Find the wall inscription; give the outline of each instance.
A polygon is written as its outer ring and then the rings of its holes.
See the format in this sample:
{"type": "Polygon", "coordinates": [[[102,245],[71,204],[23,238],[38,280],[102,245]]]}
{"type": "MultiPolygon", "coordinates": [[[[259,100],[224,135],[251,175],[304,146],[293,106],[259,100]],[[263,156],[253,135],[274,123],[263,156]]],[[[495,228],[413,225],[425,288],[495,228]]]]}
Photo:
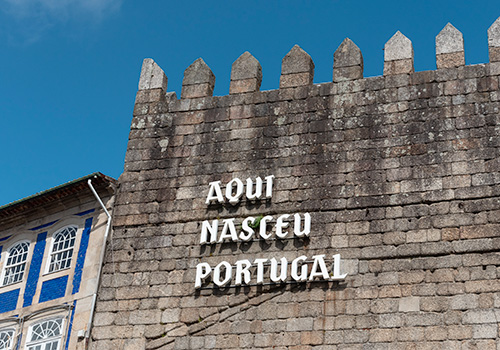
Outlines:
{"type": "MultiPolygon", "coordinates": [[[[343,280],[348,274],[341,274],[341,259],[340,254],[333,255],[330,270],[327,266],[326,254],[312,256],[309,260],[308,256],[302,255],[289,262],[284,256],[279,259],[275,257],[237,260],[233,265],[225,260],[213,267],[207,262],[201,262],[196,266],[195,288],[201,288],[208,283],[209,279],[218,287],[253,285],[268,283],[280,283],[292,280],[296,282],[304,282],[318,280],[343,280]]],[[[237,223],[235,218],[207,220],[203,221],[201,226],[200,245],[234,242],[248,242],[256,240],[286,239],[292,237],[303,238],[309,236],[311,231],[311,215],[308,213],[282,214],[276,218],[269,215],[258,217],[248,217],[237,223]]],[[[249,178],[244,182],[236,177],[227,183],[224,192],[220,181],[210,182],[206,201],[207,205],[218,203],[223,204],[227,202],[233,205],[238,204],[243,197],[250,201],[272,198],[272,194],[274,175],[263,178],[258,177],[254,180],[249,178]]]]}

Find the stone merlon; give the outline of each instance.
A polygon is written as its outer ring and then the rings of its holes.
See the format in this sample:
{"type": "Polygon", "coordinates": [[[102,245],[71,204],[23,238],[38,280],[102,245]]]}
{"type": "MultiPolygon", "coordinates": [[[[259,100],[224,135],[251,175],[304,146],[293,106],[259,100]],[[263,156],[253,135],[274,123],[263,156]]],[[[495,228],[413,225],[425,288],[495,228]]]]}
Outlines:
{"type": "Polygon", "coordinates": [[[215,76],[212,71],[203,60],[202,58],[199,58],[186,69],[184,73],[181,96],[183,98],[193,98],[211,96],[212,97],[215,83],[215,76]]]}
{"type": "Polygon", "coordinates": [[[348,38],[346,38],[337,49],[334,54],[333,77],[333,82],[350,80],[363,78],[363,57],[359,48],[348,38]]]}
{"type": "Polygon", "coordinates": [[[500,62],[500,17],[498,17],[488,30],[488,38],[489,54],[490,62],[500,62]]]}
{"type": "Polygon", "coordinates": [[[147,58],[143,61],[141,72],[138,90],[161,89],[166,92],[168,79],[162,69],[155,63],[153,59],[147,58]]]}
{"type": "Polygon", "coordinates": [[[414,71],[413,62],[414,53],[411,41],[398,30],[385,45],[384,50],[384,75],[394,75],[398,74],[411,73],[414,71]]]}
{"type": "Polygon", "coordinates": [[[296,44],[287,54],[282,61],[280,84],[280,88],[296,87],[299,86],[310,85],[313,83],[314,71],[314,64],[312,58],[301,48],[296,44]]]}
{"type": "Polygon", "coordinates": [[[232,65],[230,89],[230,94],[259,91],[262,80],[262,68],[258,60],[247,51],[240,56],[232,65]]]}
{"type": "Polygon", "coordinates": [[[449,22],[436,37],[436,62],[437,68],[448,68],[461,66],[465,65],[464,50],[464,42],[462,33],[451,24],[449,22]]]}

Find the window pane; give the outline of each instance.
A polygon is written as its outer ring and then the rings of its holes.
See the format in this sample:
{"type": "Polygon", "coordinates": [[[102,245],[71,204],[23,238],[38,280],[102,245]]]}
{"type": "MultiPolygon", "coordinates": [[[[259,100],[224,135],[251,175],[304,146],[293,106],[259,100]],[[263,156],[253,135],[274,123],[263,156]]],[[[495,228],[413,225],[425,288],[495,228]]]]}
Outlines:
{"type": "Polygon", "coordinates": [[[56,341],[47,342],[45,345],[45,349],[43,350],[57,350],[58,345],[59,341],[58,340],[56,341]]]}
{"type": "Polygon", "coordinates": [[[0,331],[0,350],[5,350],[10,349],[11,346],[13,341],[14,331],[12,330],[7,330],[5,331],[0,331]]]}
{"type": "Polygon", "coordinates": [[[31,342],[43,339],[52,338],[50,337],[60,336],[61,334],[62,319],[58,319],[54,320],[50,320],[42,322],[33,326],[30,341],[31,342]]]}
{"type": "Polygon", "coordinates": [[[63,319],[62,318],[58,319],[52,320],[47,320],[34,325],[31,328],[31,332],[28,340],[27,347],[28,350],[58,350],[60,343],[62,333],[62,329],[63,319]]]}
{"type": "Polygon", "coordinates": [[[29,245],[27,242],[18,243],[18,244],[9,249],[7,262],[5,266],[4,278],[2,282],[4,286],[5,285],[17,282],[23,279],[29,247],[29,245]]]}
{"type": "Polygon", "coordinates": [[[73,248],[75,243],[75,239],[77,230],[76,227],[66,227],[56,234],[54,236],[53,244],[49,267],[49,272],[57,271],[71,267],[71,260],[73,253],[73,248]]]}

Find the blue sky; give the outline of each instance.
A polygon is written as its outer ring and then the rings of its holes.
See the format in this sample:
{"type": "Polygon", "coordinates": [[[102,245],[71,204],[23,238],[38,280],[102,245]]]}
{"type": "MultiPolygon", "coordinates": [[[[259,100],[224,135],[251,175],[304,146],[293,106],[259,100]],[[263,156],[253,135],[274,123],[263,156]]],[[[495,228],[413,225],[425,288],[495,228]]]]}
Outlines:
{"type": "Polygon", "coordinates": [[[0,142],[3,152],[0,162],[0,205],[16,200],[96,171],[117,178],[122,172],[133,106],[142,60],[147,57],[153,58],[168,75],[168,90],[180,94],[183,72],[197,57],[202,57],[216,75],[215,95],[228,94],[231,63],[245,51],[250,51],[261,63],[263,70],[262,90],[277,89],[279,80],[281,60],[294,44],[298,44],[311,55],[315,63],[315,83],[331,81],[334,51],[346,36],[350,38],[360,47],[364,57],[365,76],[382,75],[384,44],[398,29],[413,41],[415,56],[415,70],[435,70],[435,37],[448,21],[464,33],[466,65],[488,62],[487,29],[500,15],[499,1],[400,1],[274,0],[232,1],[102,0],[0,0],[0,142]]]}

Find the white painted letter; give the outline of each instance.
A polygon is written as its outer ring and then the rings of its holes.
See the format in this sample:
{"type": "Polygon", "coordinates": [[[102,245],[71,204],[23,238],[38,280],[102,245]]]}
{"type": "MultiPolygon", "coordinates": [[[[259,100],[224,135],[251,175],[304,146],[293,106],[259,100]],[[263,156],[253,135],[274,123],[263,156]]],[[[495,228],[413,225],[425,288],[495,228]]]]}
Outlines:
{"type": "Polygon", "coordinates": [[[229,199],[229,202],[234,205],[238,202],[243,193],[244,187],[243,182],[237,178],[233,178],[226,186],[226,198],[229,199]],[[233,195],[233,184],[236,183],[236,193],[237,194],[233,195]]]}
{"type": "Polygon", "coordinates": [[[202,222],[202,227],[200,240],[200,244],[214,243],[216,242],[218,227],[218,220],[213,220],[211,226],[208,220],[202,222]],[[207,235],[208,231],[210,234],[210,239],[211,240],[207,241],[207,235]]]}
{"type": "Polygon", "coordinates": [[[288,231],[283,232],[283,228],[287,228],[289,224],[289,222],[284,222],[282,221],[286,219],[291,215],[287,214],[283,214],[277,219],[276,228],[276,236],[280,238],[284,238],[287,236],[288,232],[288,231]]]}
{"type": "Polygon", "coordinates": [[[301,230],[301,219],[300,214],[296,213],[294,216],[294,234],[299,237],[304,236],[308,236],[310,232],[311,228],[311,217],[309,213],[305,213],[304,216],[304,230],[301,230]]]}
{"type": "Polygon", "coordinates": [[[249,225],[249,223],[253,223],[255,220],[256,219],[252,217],[248,217],[242,221],[242,231],[239,236],[239,238],[243,241],[249,241],[255,233],[255,231],[249,225]],[[244,234],[245,231],[248,234],[244,234]]]}
{"type": "Polygon", "coordinates": [[[308,267],[306,264],[302,264],[307,260],[307,257],[303,255],[293,260],[291,266],[291,276],[294,280],[298,282],[307,280],[307,275],[308,267]],[[300,276],[298,273],[298,269],[299,263],[302,263],[301,267],[300,276]]]}
{"type": "Polygon", "coordinates": [[[207,205],[217,201],[220,203],[224,203],[224,200],[220,186],[221,182],[222,181],[217,181],[209,183],[210,189],[209,187],[209,192],[207,196],[206,203],[207,205]]]}
{"type": "Polygon", "coordinates": [[[309,277],[309,281],[313,281],[315,277],[322,277],[326,280],[330,279],[329,273],[324,260],[325,255],[317,255],[312,257],[314,260],[313,265],[311,269],[311,273],[309,277]],[[317,271],[319,266],[320,271],[317,271]]]}
{"type": "Polygon", "coordinates": [[[256,188],[254,193],[253,190],[253,182],[251,178],[247,178],[246,181],[246,195],[247,199],[251,200],[260,199],[262,196],[263,181],[260,177],[256,177],[256,188]]]}
{"type": "Polygon", "coordinates": [[[212,270],[209,264],[205,262],[201,263],[199,263],[196,268],[195,287],[196,288],[201,288],[202,284],[207,277],[211,274],[212,270]]]}
{"type": "Polygon", "coordinates": [[[216,266],[213,272],[213,281],[216,285],[220,287],[224,286],[229,283],[232,277],[232,267],[228,262],[224,261],[223,261],[216,266]],[[225,267],[225,276],[223,280],[221,282],[220,278],[222,265],[223,266],[225,267]]]}
{"type": "Polygon", "coordinates": [[[274,258],[273,258],[269,261],[271,261],[271,266],[270,277],[271,281],[275,282],[275,283],[283,281],[283,282],[286,280],[287,276],[287,260],[285,257],[281,257],[281,267],[280,276],[278,276],[277,269],[278,261],[274,258]]]}
{"type": "Polygon", "coordinates": [[[224,219],[224,225],[220,236],[218,242],[220,243],[224,241],[225,239],[229,238],[233,241],[238,241],[238,239],[236,229],[234,223],[235,218],[230,218],[232,219],[224,219]]]}
{"type": "Polygon", "coordinates": [[[240,260],[236,262],[236,272],[235,285],[239,287],[242,283],[242,277],[244,274],[244,284],[248,284],[249,283],[251,279],[251,275],[249,269],[252,265],[250,261],[246,259],[244,260],[240,260]]]}
{"type": "Polygon", "coordinates": [[[264,263],[268,261],[268,259],[259,258],[254,260],[254,264],[258,265],[257,266],[257,278],[256,283],[258,284],[262,284],[264,279],[263,280],[264,263]]]}
{"type": "Polygon", "coordinates": [[[274,175],[270,175],[270,176],[265,177],[266,183],[266,198],[271,198],[272,196],[273,178],[275,177],[274,175]]]}
{"type": "Polygon", "coordinates": [[[347,273],[341,275],[340,272],[340,266],[341,258],[340,254],[336,254],[332,256],[334,260],[333,265],[333,275],[331,279],[334,280],[344,279],[347,275],[347,273]]]}
{"type": "Polygon", "coordinates": [[[271,216],[265,216],[260,220],[259,231],[259,235],[265,240],[270,238],[271,236],[271,234],[267,234],[267,221],[271,220],[274,218],[271,216]]]}

